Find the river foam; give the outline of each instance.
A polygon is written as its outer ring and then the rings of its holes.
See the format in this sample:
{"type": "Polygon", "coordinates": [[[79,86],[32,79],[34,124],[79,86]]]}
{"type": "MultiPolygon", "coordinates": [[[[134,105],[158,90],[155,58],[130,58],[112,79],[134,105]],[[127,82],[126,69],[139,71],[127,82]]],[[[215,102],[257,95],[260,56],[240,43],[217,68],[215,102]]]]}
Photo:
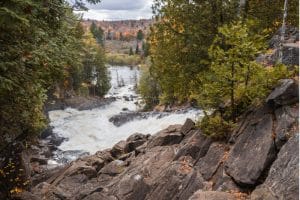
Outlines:
{"type": "Polygon", "coordinates": [[[114,126],[113,123],[109,122],[109,118],[120,113],[125,108],[131,111],[135,111],[139,108],[135,103],[140,99],[134,91],[135,84],[139,77],[139,72],[137,68],[121,67],[112,67],[110,69],[112,80],[111,78],[112,87],[107,96],[114,96],[117,100],[110,104],[100,108],[90,110],[80,111],[70,108],[63,110],[50,111],[49,116],[51,121],[50,125],[54,127],[53,131],[59,135],[68,139],[62,143],[59,147],[62,151],[76,150],[80,150],[88,152],[92,154],[97,151],[112,147],[116,143],[121,140],[125,140],[129,136],[134,133],[153,134],[173,124],[183,124],[187,117],[196,120],[202,113],[198,110],[190,110],[184,113],[171,113],[170,115],[163,117],[156,115],[151,116],[145,119],[131,121],[119,127],[114,126]],[[119,87],[121,81],[124,86],[119,87]],[[131,100],[127,101],[130,96],[131,100]]]}

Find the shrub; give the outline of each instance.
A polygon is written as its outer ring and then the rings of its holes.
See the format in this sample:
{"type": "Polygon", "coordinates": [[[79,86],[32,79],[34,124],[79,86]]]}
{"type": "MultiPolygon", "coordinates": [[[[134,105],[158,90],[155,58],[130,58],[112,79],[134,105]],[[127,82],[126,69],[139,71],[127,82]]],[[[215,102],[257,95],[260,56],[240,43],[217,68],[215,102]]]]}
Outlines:
{"type": "Polygon", "coordinates": [[[223,119],[219,113],[218,114],[208,115],[205,116],[202,120],[197,123],[197,126],[202,130],[203,134],[204,134],[214,139],[221,140],[228,139],[228,138],[233,130],[235,126],[235,124],[231,121],[227,121],[223,119]]]}

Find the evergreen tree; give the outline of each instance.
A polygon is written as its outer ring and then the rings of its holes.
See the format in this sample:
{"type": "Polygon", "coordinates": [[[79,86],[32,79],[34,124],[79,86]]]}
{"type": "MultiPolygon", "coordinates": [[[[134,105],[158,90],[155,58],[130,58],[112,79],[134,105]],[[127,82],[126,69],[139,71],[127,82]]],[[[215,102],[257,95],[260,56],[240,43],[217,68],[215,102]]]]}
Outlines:
{"type": "Polygon", "coordinates": [[[260,35],[251,33],[251,32],[247,25],[239,21],[219,28],[219,34],[215,39],[212,46],[209,50],[209,54],[212,61],[210,68],[211,73],[208,80],[206,80],[206,88],[203,89],[209,93],[208,99],[216,101],[215,107],[221,103],[225,104],[227,100],[229,100],[231,107],[229,115],[233,121],[237,115],[237,107],[238,101],[244,101],[247,97],[246,101],[250,101],[256,98],[250,95],[250,90],[255,90],[257,97],[260,95],[265,95],[264,90],[266,87],[262,85],[264,81],[257,82],[257,79],[262,78],[265,73],[264,67],[256,62],[255,59],[265,48],[264,42],[265,38],[260,35]],[[252,83],[254,79],[256,83],[252,83]]]}
{"type": "Polygon", "coordinates": [[[144,52],[144,57],[146,57],[150,54],[149,53],[150,46],[148,42],[143,42],[142,44],[143,54],[144,52]]]}
{"type": "Polygon", "coordinates": [[[99,45],[100,43],[103,47],[104,43],[104,32],[101,27],[97,27],[95,23],[93,21],[90,27],[90,32],[91,32],[99,45]]]}
{"type": "Polygon", "coordinates": [[[144,34],[142,30],[139,30],[137,34],[137,37],[136,37],[138,41],[142,41],[144,38],[144,34]]]}
{"type": "Polygon", "coordinates": [[[105,95],[110,88],[110,84],[109,75],[107,69],[105,65],[104,51],[102,47],[98,45],[97,45],[96,41],[92,36],[92,35],[87,33],[85,36],[84,45],[85,43],[85,53],[83,63],[84,70],[83,76],[83,80],[89,88],[90,94],[91,95],[101,96],[101,97],[105,95]]]}
{"type": "Polygon", "coordinates": [[[212,42],[214,37],[217,33],[217,28],[222,25],[234,19],[236,15],[238,5],[236,1],[224,0],[226,1],[194,1],[191,3],[185,0],[155,0],[154,9],[157,21],[151,29],[151,33],[149,38],[151,58],[153,64],[151,68],[152,75],[158,80],[162,90],[161,99],[162,103],[169,103],[180,102],[188,100],[193,89],[201,87],[201,83],[194,80],[195,75],[200,74],[208,68],[210,60],[208,58],[208,49],[212,42]]]}

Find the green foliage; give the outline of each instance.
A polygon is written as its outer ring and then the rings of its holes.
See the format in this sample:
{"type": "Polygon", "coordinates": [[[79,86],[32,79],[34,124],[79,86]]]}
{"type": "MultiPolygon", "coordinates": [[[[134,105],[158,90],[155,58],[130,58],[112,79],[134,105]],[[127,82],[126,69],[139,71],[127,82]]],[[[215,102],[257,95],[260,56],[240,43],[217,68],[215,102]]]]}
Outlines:
{"type": "Polygon", "coordinates": [[[143,42],[142,45],[143,53],[144,57],[145,57],[149,56],[150,44],[147,42],[143,42]]]}
{"type": "Polygon", "coordinates": [[[266,37],[261,34],[256,34],[251,31],[252,26],[254,25],[251,21],[243,24],[241,21],[237,21],[219,28],[219,32],[209,50],[209,55],[212,61],[208,71],[197,77],[199,82],[203,82],[204,83],[200,90],[195,91],[196,97],[198,94],[198,103],[204,108],[209,108],[218,109],[220,104],[228,107],[224,115],[225,119],[229,119],[235,121],[236,117],[243,113],[248,106],[254,102],[257,102],[263,99],[270,91],[272,87],[280,78],[289,77],[292,72],[288,72],[287,67],[283,65],[271,67],[266,67],[254,60],[259,54],[264,53],[266,47],[264,42],[266,37]]]}
{"type": "MultiPolygon", "coordinates": [[[[258,29],[258,31],[264,30],[268,30],[270,36],[280,28],[282,24],[283,12],[284,1],[280,0],[272,0],[268,1],[264,0],[260,1],[254,0],[247,0],[244,15],[247,18],[258,20],[259,24],[258,29]]],[[[297,0],[289,0],[288,3],[288,7],[287,24],[292,26],[296,26],[299,27],[299,1],[297,0]]]]}
{"type": "Polygon", "coordinates": [[[195,86],[199,87],[200,83],[195,83],[195,76],[206,70],[209,65],[208,50],[217,32],[218,27],[233,20],[237,11],[237,2],[228,0],[222,1],[194,1],[191,3],[185,0],[155,0],[154,10],[158,20],[151,29],[151,33],[149,38],[150,48],[150,52],[153,64],[151,68],[152,75],[158,80],[162,90],[162,99],[168,102],[183,101],[189,100],[192,91],[195,86]]]}
{"type": "Polygon", "coordinates": [[[142,41],[144,38],[144,34],[142,30],[139,30],[137,34],[137,38],[136,36],[137,40],[142,41]]]}
{"type": "MultiPolygon", "coordinates": [[[[218,28],[237,20],[240,1],[199,1],[171,0],[155,0],[153,6],[157,21],[151,29],[149,41],[151,45],[150,49],[153,66],[151,68],[152,75],[158,80],[162,90],[161,99],[170,103],[177,101],[184,101],[193,99],[195,95],[201,98],[204,104],[216,104],[217,102],[211,99],[202,98],[199,96],[210,96],[210,91],[205,92],[209,94],[202,94],[201,89],[207,85],[206,79],[212,80],[214,76],[209,69],[212,61],[207,52],[218,33],[218,28]]],[[[251,20],[257,22],[248,27],[249,33],[258,33],[264,36],[268,33],[268,37],[279,28],[282,22],[283,8],[284,1],[256,1],[248,0],[242,13],[242,17],[241,21],[249,23],[251,20]]],[[[293,0],[289,2],[287,23],[298,27],[298,1],[293,0]]],[[[255,57],[252,54],[251,66],[255,64],[255,57]]],[[[245,59],[242,64],[246,72],[245,59]]],[[[224,89],[214,89],[222,92],[224,89]]]]}
{"type": "Polygon", "coordinates": [[[99,44],[103,46],[104,46],[104,32],[101,27],[97,27],[95,23],[93,21],[90,27],[90,31],[93,35],[97,42],[99,44]]]}
{"type": "Polygon", "coordinates": [[[138,87],[138,91],[141,95],[144,101],[145,105],[144,109],[146,110],[150,110],[156,105],[159,103],[159,99],[160,89],[158,84],[154,77],[151,76],[149,71],[149,67],[147,66],[143,68],[141,77],[139,83],[138,87]]]}
{"type": "MultiPolygon", "coordinates": [[[[77,17],[72,14],[72,10],[64,1],[54,0],[50,2],[41,0],[41,1],[28,0],[20,1],[7,0],[1,3],[0,12],[0,91],[0,136],[8,139],[1,144],[0,148],[8,142],[13,140],[22,134],[26,136],[38,133],[45,127],[46,118],[44,117],[43,108],[45,100],[47,99],[46,94],[49,89],[59,86],[62,91],[73,90],[78,91],[83,81],[83,62],[85,45],[83,39],[84,32],[77,17]]],[[[97,93],[102,96],[107,89],[107,74],[104,67],[104,52],[99,50],[96,63],[101,63],[97,69],[98,77],[97,93]]]]}
{"type": "Polygon", "coordinates": [[[221,103],[225,104],[228,99],[231,106],[230,114],[233,121],[237,115],[236,105],[239,100],[245,97],[249,97],[249,101],[257,97],[265,95],[265,86],[261,84],[265,74],[265,70],[263,66],[255,61],[255,59],[265,48],[264,41],[264,36],[256,34],[252,34],[247,24],[238,21],[229,25],[225,25],[219,29],[219,36],[218,34],[209,50],[209,55],[212,61],[209,70],[209,76],[206,77],[206,84],[200,92],[204,93],[208,91],[207,95],[208,99],[213,99],[213,103],[211,106],[215,107],[221,103]],[[256,91],[255,96],[251,92],[251,90],[256,91]]]}
{"type": "Polygon", "coordinates": [[[106,57],[106,62],[111,65],[126,66],[130,65],[133,66],[141,64],[142,61],[140,56],[138,55],[119,54],[107,54],[106,57]]]}
{"type": "Polygon", "coordinates": [[[88,85],[89,85],[91,95],[104,96],[106,93],[110,88],[110,82],[108,72],[105,63],[104,51],[102,47],[98,45],[97,44],[95,40],[92,36],[91,34],[86,34],[85,37],[85,47],[84,51],[83,68],[83,82],[88,85]]]}
{"type": "Polygon", "coordinates": [[[8,0],[1,3],[0,19],[0,39],[1,43],[0,50],[0,122],[0,127],[1,136],[7,134],[17,136],[24,132],[33,133],[39,132],[45,126],[45,119],[42,111],[43,103],[46,98],[45,91],[55,82],[63,78],[64,67],[72,64],[77,65],[77,59],[70,59],[74,52],[70,51],[73,47],[75,22],[66,22],[64,19],[71,16],[71,10],[66,7],[65,4],[58,0],[54,0],[50,5],[41,0],[37,2],[32,0],[18,1],[14,1],[8,0]]]}
{"type": "Polygon", "coordinates": [[[197,125],[202,131],[202,133],[214,139],[221,140],[228,139],[229,136],[235,126],[233,122],[231,121],[226,121],[219,115],[221,114],[216,114],[210,116],[206,115],[201,121],[197,123],[197,125]]]}

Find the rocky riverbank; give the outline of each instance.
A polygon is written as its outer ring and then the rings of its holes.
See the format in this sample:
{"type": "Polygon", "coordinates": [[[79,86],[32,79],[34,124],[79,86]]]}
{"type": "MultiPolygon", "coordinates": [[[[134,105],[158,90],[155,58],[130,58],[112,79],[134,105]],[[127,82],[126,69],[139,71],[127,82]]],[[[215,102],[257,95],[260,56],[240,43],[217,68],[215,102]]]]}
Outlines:
{"type": "Polygon", "coordinates": [[[115,101],[117,99],[114,97],[107,98],[93,97],[87,97],[75,96],[71,98],[61,99],[57,99],[53,98],[52,100],[47,101],[45,105],[45,109],[44,109],[46,113],[53,110],[59,110],[64,109],[69,107],[72,108],[80,110],[89,110],[95,108],[96,108],[107,105],[115,101]]]}
{"type": "Polygon", "coordinates": [[[298,121],[299,106],[298,101],[298,82],[291,79],[286,79],[270,94],[263,105],[249,110],[243,116],[228,142],[215,141],[201,133],[192,120],[188,119],[184,125],[173,125],[153,135],[134,134],[127,139],[116,144],[110,149],[98,152],[94,155],[83,157],[67,165],[61,167],[39,171],[35,169],[33,163],[37,163],[37,168],[45,161],[31,158],[27,168],[35,177],[28,191],[16,195],[14,199],[31,200],[45,199],[50,200],[70,199],[99,200],[140,200],[145,199],[167,200],[171,199],[188,200],[224,200],[243,199],[260,200],[264,199],[273,200],[279,199],[292,200],[298,198],[299,188],[298,178],[299,174],[298,169],[299,158],[298,149],[299,138],[298,121]]]}

